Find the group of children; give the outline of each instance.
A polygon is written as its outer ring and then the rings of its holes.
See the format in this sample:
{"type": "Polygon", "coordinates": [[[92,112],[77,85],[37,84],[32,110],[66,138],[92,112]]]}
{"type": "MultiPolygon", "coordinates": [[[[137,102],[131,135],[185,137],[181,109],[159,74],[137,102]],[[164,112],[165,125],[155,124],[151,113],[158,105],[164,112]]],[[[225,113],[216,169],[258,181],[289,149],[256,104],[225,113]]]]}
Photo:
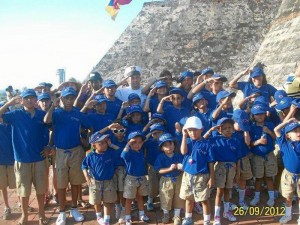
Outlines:
{"type": "Polygon", "coordinates": [[[227,82],[227,78],[214,72],[210,67],[197,72],[183,71],[177,80],[177,85],[173,88],[172,75],[169,71],[164,70],[157,79],[150,80],[145,87],[141,87],[141,71],[139,67],[130,67],[125,70],[125,78],[118,84],[111,80],[103,81],[99,73],[92,73],[88,82],[79,88],[71,82],[61,86],[60,97],[54,96],[50,88],[42,85],[42,93],[38,93],[41,89],[23,91],[20,96],[11,97],[0,109],[1,125],[0,153],[8,156],[0,161],[0,182],[6,208],[4,214],[7,219],[10,214],[6,187],[17,187],[22,205],[22,216],[18,224],[26,224],[28,215],[28,202],[32,183],[35,187],[39,206],[39,224],[48,224],[44,212],[44,196],[47,190],[47,156],[54,160],[58,200],[60,207],[60,212],[56,221],[56,225],[65,225],[67,220],[65,208],[66,189],[71,183],[72,201],[71,216],[77,221],[84,221],[84,216],[77,208],[77,203],[81,190],[81,185],[86,182],[89,187],[89,203],[95,206],[97,224],[108,225],[112,214],[112,205],[115,204],[115,216],[120,224],[132,225],[131,208],[136,200],[140,221],[149,222],[149,218],[144,211],[144,197],[148,195],[147,210],[154,210],[153,202],[158,195],[163,213],[162,222],[168,224],[171,220],[171,210],[174,209],[173,220],[175,225],[193,225],[192,209],[200,203],[203,209],[203,224],[210,225],[212,208],[209,200],[212,188],[216,188],[213,225],[221,225],[221,207],[223,202],[223,217],[230,221],[237,221],[231,210],[235,207],[230,201],[231,189],[237,183],[239,195],[238,207],[246,211],[249,206],[259,205],[262,183],[266,183],[269,199],[265,204],[273,208],[278,190],[286,200],[285,215],[278,221],[283,225],[292,219],[292,202],[296,190],[299,198],[300,150],[300,124],[296,118],[300,104],[298,100],[287,96],[284,90],[278,90],[266,82],[263,68],[256,66],[251,71],[247,69],[230,81],[228,86],[243,91],[244,97],[238,104],[238,108],[234,110],[232,102],[237,93],[223,89],[223,84],[227,82]],[[255,178],[255,190],[254,197],[249,203],[245,201],[246,181],[255,178]],[[241,77],[250,74],[249,80],[245,82],[237,82],[241,77]],[[21,109],[9,110],[15,104],[21,104],[21,109]],[[180,212],[184,207],[186,213],[182,221],[180,212]],[[129,86],[122,87],[127,80],[129,86]]]}

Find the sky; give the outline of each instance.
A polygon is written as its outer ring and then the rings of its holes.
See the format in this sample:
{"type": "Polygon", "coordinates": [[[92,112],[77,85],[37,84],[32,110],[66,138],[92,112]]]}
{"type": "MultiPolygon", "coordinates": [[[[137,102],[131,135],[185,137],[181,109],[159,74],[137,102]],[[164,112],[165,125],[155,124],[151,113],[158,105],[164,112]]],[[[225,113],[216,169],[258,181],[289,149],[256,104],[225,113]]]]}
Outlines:
{"type": "Polygon", "coordinates": [[[55,71],[60,68],[65,68],[66,72],[66,79],[73,77],[80,81],[84,79],[114,43],[130,23],[140,11],[144,2],[148,2],[152,0],[134,0],[128,5],[122,6],[114,22],[105,10],[106,0],[0,0],[0,89],[4,89],[9,85],[13,85],[14,88],[21,88],[25,87],[32,88],[43,82],[49,82],[57,86],[58,84],[58,78],[55,71]]]}

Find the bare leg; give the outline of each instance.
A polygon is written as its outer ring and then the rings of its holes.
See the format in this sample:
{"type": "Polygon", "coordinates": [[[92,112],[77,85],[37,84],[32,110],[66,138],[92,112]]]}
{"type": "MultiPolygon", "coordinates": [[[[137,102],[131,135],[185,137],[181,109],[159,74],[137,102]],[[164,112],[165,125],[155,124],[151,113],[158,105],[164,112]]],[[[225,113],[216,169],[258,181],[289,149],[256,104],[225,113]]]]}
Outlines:
{"type": "Polygon", "coordinates": [[[188,200],[186,200],[185,203],[186,208],[185,211],[187,213],[192,213],[193,211],[194,205],[194,201],[188,200]]]}
{"type": "Polygon", "coordinates": [[[126,215],[130,215],[131,211],[131,204],[133,200],[134,199],[126,199],[125,204],[125,213],[126,215]]]}
{"type": "Polygon", "coordinates": [[[201,202],[203,207],[203,215],[210,215],[211,213],[211,209],[209,200],[204,200],[206,201],[201,202]]]}
{"type": "Polygon", "coordinates": [[[8,188],[5,188],[1,190],[2,197],[4,202],[5,207],[8,208],[9,208],[8,196],[7,189],[8,188]]]}
{"type": "Polygon", "coordinates": [[[28,211],[29,197],[20,197],[21,203],[22,216],[21,217],[20,222],[23,223],[28,221],[28,211]]]}
{"type": "Polygon", "coordinates": [[[61,212],[65,211],[65,207],[66,195],[66,189],[58,189],[58,195],[60,210],[61,212]]]}
{"type": "Polygon", "coordinates": [[[37,196],[38,205],[39,209],[38,214],[39,212],[39,218],[45,218],[44,203],[45,194],[40,194],[35,196],[37,196]]]}
{"type": "Polygon", "coordinates": [[[77,207],[77,203],[79,190],[81,185],[71,185],[71,189],[72,201],[72,207],[77,207]]]}

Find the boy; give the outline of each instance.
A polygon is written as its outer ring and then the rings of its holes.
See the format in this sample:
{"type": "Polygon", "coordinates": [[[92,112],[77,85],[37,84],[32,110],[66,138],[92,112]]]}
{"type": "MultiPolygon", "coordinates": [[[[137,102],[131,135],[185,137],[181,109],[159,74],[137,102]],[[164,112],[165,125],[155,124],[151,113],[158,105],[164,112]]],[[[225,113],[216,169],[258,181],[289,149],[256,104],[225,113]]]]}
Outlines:
{"type": "Polygon", "coordinates": [[[201,135],[203,128],[201,121],[198,117],[193,116],[188,118],[183,128],[182,133],[183,136],[181,144],[181,152],[184,156],[182,168],[184,172],[180,192],[180,196],[185,202],[185,218],[182,225],[193,225],[192,214],[194,202],[201,202],[203,207],[204,225],[210,225],[210,205],[209,201],[210,193],[210,188],[213,187],[214,181],[213,160],[210,147],[208,141],[204,140],[201,135]]]}
{"type": "Polygon", "coordinates": [[[94,205],[97,220],[98,224],[103,225],[110,225],[111,206],[117,199],[116,190],[114,185],[113,178],[115,170],[115,163],[117,156],[117,152],[110,148],[111,144],[110,139],[107,137],[110,135],[104,135],[97,131],[89,138],[89,142],[94,150],[86,156],[82,163],[81,167],[83,171],[86,180],[89,186],[89,200],[90,204],[94,205]],[[102,201],[104,208],[104,218],[102,218],[101,213],[101,205],[102,201]]]}
{"type": "Polygon", "coordinates": [[[137,200],[139,212],[139,219],[145,222],[149,222],[150,220],[146,214],[145,216],[144,209],[143,196],[148,196],[148,182],[146,178],[146,166],[145,168],[146,160],[144,154],[143,148],[142,147],[146,138],[140,131],[136,131],[129,134],[128,138],[128,142],[123,151],[121,155],[125,162],[127,175],[125,179],[124,194],[124,198],[126,198],[125,209],[125,215],[126,225],[130,225],[132,224],[130,212],[131,212],[131,205],[132,201],[136,198],[137,200]]]}
{"type": "Polygon", "coordinates": [[[112,114],[114,119],[116,119],[120,110],[122,105],[122,101],[115,96],[117,88],[117,84],[112,80],[105,80],[103,83],[104,93],[104,97],[108,100],[106,101],[107,109],[107,113],[112,114]]]}

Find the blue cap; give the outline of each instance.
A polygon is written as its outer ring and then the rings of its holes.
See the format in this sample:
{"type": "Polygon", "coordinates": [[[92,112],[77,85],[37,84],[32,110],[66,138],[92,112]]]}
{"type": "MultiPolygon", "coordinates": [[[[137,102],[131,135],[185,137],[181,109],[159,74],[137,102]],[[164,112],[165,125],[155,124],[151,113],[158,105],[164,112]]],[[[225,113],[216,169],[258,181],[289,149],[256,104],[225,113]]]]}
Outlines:
{"type": "Polygon", "coordinates": [[[233,120],[238,123],[239,126],[242,131],[249,131],[250,129],[250,125],[251,125],[250,121],[250,117],[248,113],[247,113],[243,110],[239,109],[235,109],[237,110],[234,110],[233,115],[233,120]]]}
{"type": "Polygon", "coordinates": [[[74,88],[70,87],[66,87],[62,89],[61,94],[62,97],[65,97],[69,95],[77,96],[77,93],[74,88]]]}
{"type": "Polygon", "coordinates": [[[249,93],[249,96],[255,94],[257,94],[261,95],[262,93],[259,89],[255,88],[253,89],[251,89],[249,93]]]}
{"type": "Polygon", "coordinates": [[[98,104],[99,104],[103,102],[107,102],[109,100],[102,95],[96,95],[94,98],[94,99],[97,103],[98,104]]]}
{"type": "Polygon", "coordinates": [[[193,78],[194,75],[193,72],[187,70],[187,71],[182,72],[179,77],[178,81],[181,82],[187,77],[189,77],[193,78]]]}
{"type": "Polygon", "coordinates": [[[251,113],[254,115],[259,114],[264,114],[269,110],[264,106],[266,105],[260,104],[254,104],[251,109],[251,113]]]}
{"type": "Polygon", "coordinates": [[[216,74],[213,74],[211,78],[216,79],[217,79],[223,82],[227,82],[228,79],[226,77],[222,75],[218,74],[214,73],[216,74]]]}
{"type": "Polygon", "coordinates": [[[156,80],[154,87],[155,85],[155,88],[167,87],[168,85],[165,81],[161,80],[157,81],[156,80]]]}
{"type": "Polygon", "coordinates": [[[216,101],[219,103],[220,100],[227,97],[235,97],[236,95],[236,93],[234,92],[230,92],[223,90],[219,92],[216,97],[216,101]]]}
{"type": "Polygon", "coordinates": [[[37,97],[36,92],[32,89],[28,89],[26,90],[21,93],[21,97],[24,98],[29,97],[27,96],[32,96],[37,97]]]}
{"type": "Polygon", "coordinates": [[[105,80],[103,83],[103,87],[105,88],[114,87],[112,86],[117,86],[115,82],[112,80],[105,80]]]}
{"type": "Polygon", "coordinates": [[[96,72],[92,72],[89,76],[89,81],[102,81],[102,78],[100,73],[96,72]]]}
{"type": "Polygon", "coordinates": [[[293,99],[294,98],[289,97],[285,97],[283,98],[279,101],[275,107],[277,110],[282,110],[290,107],[292,103],[293,99]]]}
{"type": "Polygon", "coordinates": [[[47,93],[43,93],[39,95],[38,96],[38,101],[40,101],[44,99],[49,100],[51,100],[51,98],[49,94],[47,93]]]}
{"type": "Polygon", "coordinates": [[[285,134],[286,134],[291,131],[298,127],[300,127],[300,123],[298,122],[291,122],[285,126],[284,129],[285,134]]]}
{"type": "Polygon", "coordinates": [[[263,69],[262,69],[258,67],[254,67],[251,73],[250,72],[250,77],[253,78],[260,76],[262,76],[264,73],[263,69]]]}
{"type": "Polygon", "coordinates": [[[162,124],[158,123],[153,124],[150,128],[150,132],[152,132],[156,130],[162,131],[165,132],[165,128],[162,124]]]}
{"type": "Polygon", "coordinates": [[[214,70],[213,69],[208,67],[209,68],[206,68],[201,71],[201,75],[205,75],[209,73],[214,74],[214,70]]]}
{"type": "Polygon", "coordinates": [[[254,101],[254,105],[259,104],[259,105],[263,105],[267,110],[268,112],[269,108],[269,99],[264,96],[258,96],[254,101]]]}
{"type": "Polygon", "coordinates": [[[287,91],[281,90],[277,90],[274,95],[275,100],[278,104],[284,97],[288,97],[287,93],[285,92],[287,91]]]}
{"type": "Polygon", "coordinates": [[[140,131],[135,131],[133,132],[132,132],[129,134],[127,139],[128,141],[136,137],[141,137],[143,141],[144,140],[146,139],[146,138],[144,134],[140,131]]]}
{"type": "Polygon", "coordinates": [[[217,121],[217,125],[220,126],[218,125],[222,125],[228,122],[231,122],[229,123],[234,124],[234,120],[230,118],[226,117],[224,117],[222,118],[217,121]]]}
{"type": "Polygon", "coordinates": [[[298,99],[294,99],[292,102],[293,105],[297,106],[297,108],[300,108],[300,98],[296,98],[298,99]]]}
{"type": "Polygon", "coordinates": [[[194,95],[192,100],[193,104],[194,106],[195,104],[195,103],[202,99],[206,99],[205,98],[201,93],[196,93],[198,94],[194,95]]]}
{"type": "Polygon", "coordinates": [[[89,141],[89,143],[92,144],[99,142],[100,142],[106,138],[107,137],[109,137],[109,134],[101,134],[100,131],[98,131],[94,133],[90,136],[89,141]]]}
{"type": "Polygon", "coordinates": [[[159,137],[159,147],[160,147],[166,142],[170,141],[174,141],[174,140],[173,136],[169,133],[166,133],[162,135],[159,137]]]}
{"type": "Polygon", "coordinates": [[[130,95],[129,93],[128,100],[129,101],[131,101],[135,99],[140,99],[139,95],[135,93],[131,93],[130,95]]]}
{"type": "Polygon", "coordinates": [[[173,89],[169,91],[170,96],[172,94],[179,94],[184,97],[185,96],[185,92],[180,88],[173,88],[173,89]]]}
{"type": "Polygon", "coordinates": [[[159,119],[164,121],[164,123],[166,123],[166,119],[164,115],[160,113],[154,113],[154,115],[153,113],[151,117],[152,121],[154,119],[159,119]]]}
{"type": "Polygon", "coordinates": [[[180,119],[179,122],[180,125],[183,126],[185,125],[187,120],[189,117],[184,117],[180,119]]]}
{"type": "Polygon", "coordinates": [[[140,105],[133,105],[129,107],[128,106],[127,114],[131,114],[135,112],[143,113],[143,111],[140,105]]]}

